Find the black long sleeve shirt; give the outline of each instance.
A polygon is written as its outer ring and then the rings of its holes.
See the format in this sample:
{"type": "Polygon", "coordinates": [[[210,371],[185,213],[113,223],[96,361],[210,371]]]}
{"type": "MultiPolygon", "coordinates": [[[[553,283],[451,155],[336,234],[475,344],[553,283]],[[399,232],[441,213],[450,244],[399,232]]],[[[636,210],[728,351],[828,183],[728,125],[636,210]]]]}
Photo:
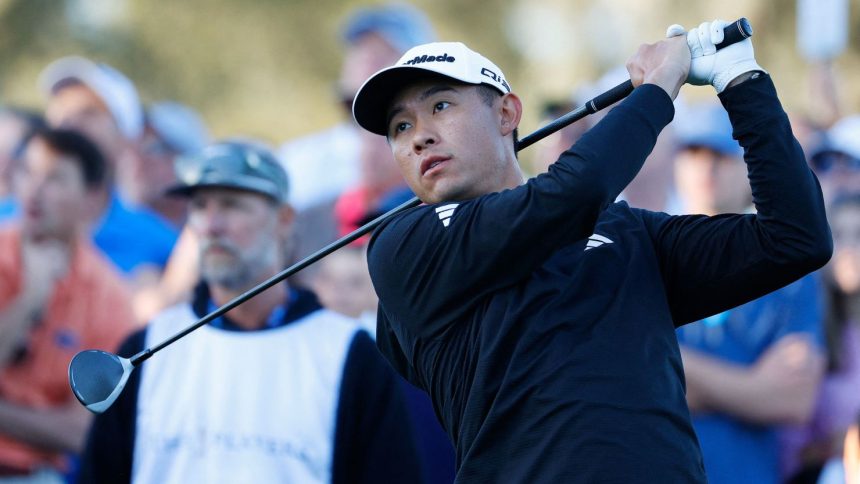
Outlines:
{"type": "Polygon", "coordinates": [[[671,100],[661,88],[643,84],[543,174],[516,188],[466,201],[417,207],[387,222],[374,233],[368,255],[372,279],[380,298],[377,345],[399,372],[431,394],[436,412],[457,448],[459,482],[705,482],[702,459],[685,400],[684,376],[674,328],[762,296],[825,264],[832,250],[820,189],[793,135],[770,78],[765,75],[726,90],[720,97],[731,118],[735,136],[744,148],[757,214],[715,216],[670,216],[612,202],[637,172],[674,113],[671,100]]]}

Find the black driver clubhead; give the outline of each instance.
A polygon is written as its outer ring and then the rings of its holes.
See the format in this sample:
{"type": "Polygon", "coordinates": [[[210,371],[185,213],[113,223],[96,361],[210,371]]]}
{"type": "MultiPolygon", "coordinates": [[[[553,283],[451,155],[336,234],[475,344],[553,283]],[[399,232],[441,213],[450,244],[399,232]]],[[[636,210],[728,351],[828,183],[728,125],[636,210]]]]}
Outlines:
{"type": "Polygon", "coordinates": [[[134,367],[128,359],[100,350],[86,350],[75,355],[69,366],[69,380],[71,388],[77,399],[89,410],[95,413],[102,413],[116,400],[124,387],[134,367]]]}

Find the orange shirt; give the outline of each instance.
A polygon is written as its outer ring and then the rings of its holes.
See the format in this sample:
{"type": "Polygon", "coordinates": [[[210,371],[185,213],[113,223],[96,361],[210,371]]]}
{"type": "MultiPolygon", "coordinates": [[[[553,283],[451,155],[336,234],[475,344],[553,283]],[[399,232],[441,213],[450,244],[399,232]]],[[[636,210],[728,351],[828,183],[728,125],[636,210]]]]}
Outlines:
{"type": "MultiPolygon", "coordinates": [[[[11,403],[36,409],[42,409],[66,405],[75,400],[68,382],[68,365],[74,354],[85,349],[102,349],[113,352],[135,326],[130,295],[123,280],[112,266],[89,241],[81,239],[75,246],[68,273],[58,282],[39,323],[31,330],[26,353],[22,360],[0,369],[0,398],[11,403]]],[[[0,308],[7,308],[22,289],[21,233],[15,226],[0,229],[0,308]]],[[[47,463],[57,465],[62,461],[60,455],[43,451],[0,434],[0,465],[13,468],[30,469],[47,463]]]]}

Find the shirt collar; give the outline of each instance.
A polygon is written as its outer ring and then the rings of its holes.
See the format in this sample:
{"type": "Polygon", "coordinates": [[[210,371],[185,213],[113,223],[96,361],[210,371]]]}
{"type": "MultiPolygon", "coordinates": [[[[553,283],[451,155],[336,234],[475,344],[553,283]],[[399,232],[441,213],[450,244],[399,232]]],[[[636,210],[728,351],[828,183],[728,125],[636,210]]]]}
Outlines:
{"type": "MultiPolygon", "coordinates": [[[[313,292],[302,288],[290,287],[284,305],[277,307],[268,317],[265,325],[255,331],[278,328],[298,320],[322,308],[316,296],[313,292]]],[[[208,285],[204,282],[200,282],[195,288],[192,299],[192,309],[199,319],[218,308],[211,297],[208,285]]],[[[222,330],[243,332],[248,330],[242,328],[225,315],[212,321],[208,325],[222,330]]]]}

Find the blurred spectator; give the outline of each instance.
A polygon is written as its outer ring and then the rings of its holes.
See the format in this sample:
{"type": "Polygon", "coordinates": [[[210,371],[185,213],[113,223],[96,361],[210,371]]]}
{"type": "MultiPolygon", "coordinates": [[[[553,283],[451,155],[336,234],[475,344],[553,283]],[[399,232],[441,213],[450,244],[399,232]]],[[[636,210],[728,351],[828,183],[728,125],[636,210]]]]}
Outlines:
{"type": "Polygon", "coordinates": [[[199,265],[198,240],[186,223],[171,253],[161,277],[149,284],[139,284],[134,294],[133,305],[135,313],[139,321],[148,321],[163,309],[190,298],[194,287],[198,280],[199,265]]]}
{"type": "MultiPolygon", "coordinates": [[[[648,156],[642,168],[631,183],[624,190],[621,197],[633,206],[656,211],[663,210],[669,202],[668,196],[674,191],[673,181],[675,145],[675,135],[676,123],[671,123],[659,134],[654,148],[648,156]]],[[[684,103],[683,97],[679,96],[675,102],[677,114],[678,107],[684,103]]]]}
{"type": "Polygon", "coordinates": [[[843,465],[845,470],[846,484],[860,484],[860,414],[857,419],[846,434],[844,445],[844,450],[843,465]]]}
{"type": "MultiPolygon", "coordinates": [[[[808,105],[804,113],[796,112],[789,113],[793,133],[807,155],[815,152],[822,144],[826,130],[831,127],[839,120],[844,103],[840,99],[840,84],[832,58],[820,57],[809,59],[808,70],[809,90],[806,98],[808,105]]],[[[821,38],[818,31],[809,30],[805,34],[812,34],[809,38],[821,38]]],[[[827,9],[835,3],[827,1],[827,9]]],[[[820,24],[822,18],[817,16],[816,21],[820,24]]],[[[799,27],[807,22],[799,20],[799,27]]]]}
{"type": "Polygon", "coordinates": [[[138,280],[149,280],[164,267],[178,232],[159,216],[141,207],[132,207],[120,197],[133,182],[126,176],[121,179],[116,175],[132,175],[132,171],[118,168],[120,164],[129,162],[138,146],[143,130],[143,111],[133,84],[123,75],[109,66],[78,57],[64,57],[47,66],[40,75],[39,83],[48,98],[46,117],[50,124],[80,131],[94,141],[107,159],[109,185],[104,194],[104,210],[95,217],[94,241],[122,271],[138,280]]]}
{"type": "Polygon", "coordinates": [[[787,112],[792,128],[792,132],[809,160],[809,156],[821,145],[825,131],[810,118],[805,114],[797,112],[787,112]]]}
{"type": "Polygon", "coordinates": [[[830,459],[822,471],[820,476],[817,481],[818,484],[860,484],[860,414],[848,429],[842,443],[844,450],[841,456],[830,459]]]}
{"type": "Polygon", "coordinates": [[[808,66],[809,86],[808,99],[810,103],[809,110],[813,122],[819,126],[830,127],[841,117],[844,104],[840,90],[840,80],[837,74],[833,59],[812,61],[808,66]]]}
{"type": "Polygon", "coordinates": [[[12,190],[12,164],[17,155],[26,136],[33,130],[44,126],[44,119],[37,112],[7,106],[0,108],[0,222],[16,218],[19,211],[12,190]]]}
{"type": "Polygon", "coordinates": [[[834,255],[828,267],[826,288],[828,307],[825,328],[828,353],[828,367],[818,395],[814,414],[809,424],[802,427],[787,430],[783,436],[786,452],[784,465],[786,475],[795,477],[792,482],[812,482],[824,463],[829,459],[838,457],[841,453],[841,444],[846,430],[860,412],[860,190],[838,197],[829,214],[834,240],[834,255]]]}
{"type": "MultiPolygon", "coordinates": [[[[625,189],[620,198],[628,201],[635,206],[656,211],[662,210],[666,205],[666,195],[671,192],[672,155],[673,145],[673,126],[671,124],[658,135],[657,143],[634,180],[625,189]]],[[[539,174],[544,172],[589,129],[598,123],[612,108],[612,106],[574,123],[538,142],[530,166],[532,174],[539,174]]],[[[564,102],[547,106],[541,116],[545,122],[550,122],[578,107],[582,106],[595,97],[626,81],[629,77],[625,67],[621,66],[608,71],[593,83],[586,83],[575,90],[570,103],[564,102]]]]}
{"type": "Polygon", "coordinates": [[[291,193],[291,202],[299,212],[322,202],[332,201],[359,178],[359,164],[356,155],[359,150],[359,131],[353,126],[351,118],[351,105],[356,92],[366,79],[375,72],[392,64],[407,50],[415,45],[433,41],[436,37],[425,15],[413,7],[403,4],[387,4],[378,6],[362,8],[352,12],[343,27],[344,56],[337,88],[337,99],[348,121],[324,131],[286,143],[281,149],[280,154],[292,178],[306,180],[291,193]]]}
{"type": "MultiPolygon", "coordinates": [[[[531,169],[531,174],[535,175],[546,172],[551,164],[555,162],[563,152],[570,148],[590,127],[588,118],[583,118],[548,136],[536,143],[530,165],[531,169]]],[[[551,101],[544,104],[541,114],[542,125],[546,125],[571,111],[577,107],[572,101],[551,101]]]]}
{"type": "MultiPolygon", "coordinates": [[[[178,157],[193,157],[204,147],[208,139],[208,132],[201,118],[191,108],[170,101],[152,104],[146,112],[145,128],[138,156],[133,157],[133,163],[122,165],[134,172],[128,177],[137,180],[129,186],[130,197],[137,205],[144,205],[156,212],[178,229],[183,227],[187,213],[187,200],[181,197],[173,197],[166,193],[168,187],[176,184],[175,163],[178,157]]],[[[181,233],[159,279],[153,280],[148,284],[138,284],[133,301],[135,313],[141,321],[147,321],[161,310],[189,297],[197,277],[197,249],[193,234],[186,228],[181,233]]]]}
{"type": "MultiPolygon", "coordinates": [[[[780,481],[777,424],[805,422],[812,410],[815,395],[824,365],[820,355],[821,319],[818,282],[814,274],[756,300],[678,329],[687,384],[687,396],[696,432],[702,448],[706,473],[711,483],[776,483],[780,481]]],[[[691,110],[694,117],[676,120],[680,146],[675,163],[678,208],[684,213],[714,215],[721,213],[741,213],[751,210],[751,195],[741,149],[731,136],[731,127],[726,112],[719,106],[691,110]]]]}
{"type": "Polygon", "coordinates": [[[113,348],[132,330],[134,320],[122,280],[113,267],[90,243],[87,231],[93,205],[104,181],[106,165],[97,148],[84,137],[73,131],[40,129],[28,140],[15,176],[15,193],[22,210],[21,222],[0,231],[0,395],[0,479],[16,477],[31,479],[25,482],[63,482],[59,474],[67,469],[64,454],[78,452],[82,447],[91,415],[74,398],[67,381],[67,366],[75,353],[86,348],[113,348]]]}
{"type": "Polygon", "coordinates": [[[334,207],[334,214],[337,225],[337,236],[343,236],[355,230],[368,220],[398,206],[414,196],[406,184],[394,159],[386,139],[363,129],[359,136],[360,140],[359,156],[360,168],[360,176],[356,183],[339,196],[334,207]]]}
{"type": "MultiPolygon", "coordinates": [[[[532,162],[532,169],[535,175],[545,172],[551,164],[589,129],[599,122],[614,106],[610,107],[581,119],[562,130],[557,134],[552,135],[539,142],[537,152],[532,162]]],[[[612,88],[629,78],[626,68],[620,66],[605,73],[596,81],[580,85],[573,92],[569,102],[551,103],[544,107],[541,118],[546,122],[550,122],[572,110],[583,105],[598,95],[612,88]]]]}
{"type": "Polygon", "coordinates": [[[810,156],[810,163],[820,180],[826,203],[831,203],[841,193],[860,190],[860,115],[853,115],[841,119],[832,126],[826,133],[823,140],[813,151],[810,156]]]}
{"type": "Polygon", "coordinates": [[[181,228],[185,221],[187,204],[184,199],[166,196],[166,189],[175,184],[174,161],[179,156],[194,156],[208,143],[208,134],[205,124],[198,114],[188,107],[174,102],[161,102],[150,105],[146,112],[144,133],[137,155],[129,157],[129,162],[119,165],[119,171],[129,171],[118,178],[127,180],[124,187],[124,195],[128,201],[137,206],[147,207],[167,220],[176,228],[181,228]]]}
{"type": "MultiPolygon", "coordinates": [[[[348,120],[329,129],[284,144],[279,154],[292,179],[301,180],[291,195],[291,201],[298,213],[297,223],[306,229],[297,237],[294,258],[301,258],[334,239],[339,234],[334,211],[335,200],[349,187],[355,190],[338,210],[342,220],[351,219],[351,215],[364,211],[355,207],[356,202],[375,210],[374,205],[396,184],[392,177],[396,169],[393,158],[383,139],[365,134],[352,123],[351,108],[353,98],[364,81],[377,71],[391,65],[407,50],[413,46],[435,40],[435,35],[429,21],[422,12],[406,4],[393,3],[357,9],[350,14],[343,27],[344,55],[337,87],[338,102],[348,120]]],[[[316,268],[299,275],[305,281],[309,280],[316,268]]]]}
{"type": "Polygon", "coordinates": [[[709,215],[723,213],[743,212],[751,209],[752,197],[750,186],[746,181],[747,171],[741,146],[731,137],[732,129],[727,114],[719,105],[688,106],[678,113],[674,122],[677,147],[674,158],[674,183],[675,191],[666,208],[671,213],[700,214],[709,215]]]}
{"type": "MultiPolygon", "coordinates": [[[[313,293],[283,283],[259,295],[177,343],[132,376],[124,392],[110,410],[95,418],[81,470],[85,482],[344,482],[420,482],[420,467],[406,408],[392,369],[384,362],[367,333],[349,319],[321,308],[313,293]]],[[[165,338],[277,273],[285,264],[285,245],[292,229],[293,211],[286,202],[289,184],[281,165],[268,150],[253,144],[233,141],[210,145],[199,157],[182,159],[177,168],[181,183],[172,191],[190,197],[189,227],[199,239],[201,280],[191,301],[168,309],[124,343],[121,353],[129,355],[165,338]]]]}
{"type": "Polygon", "coordinates": [[[378,300],[369,275],[366,257],[366,251],[364,247],[357,247],[353,245],[341,249],[323,259],[318,263],[320,267],[312,285],[324,307],[358,320],[371,335],[375,335],[376,327],[376,313],[378,300]]]}

